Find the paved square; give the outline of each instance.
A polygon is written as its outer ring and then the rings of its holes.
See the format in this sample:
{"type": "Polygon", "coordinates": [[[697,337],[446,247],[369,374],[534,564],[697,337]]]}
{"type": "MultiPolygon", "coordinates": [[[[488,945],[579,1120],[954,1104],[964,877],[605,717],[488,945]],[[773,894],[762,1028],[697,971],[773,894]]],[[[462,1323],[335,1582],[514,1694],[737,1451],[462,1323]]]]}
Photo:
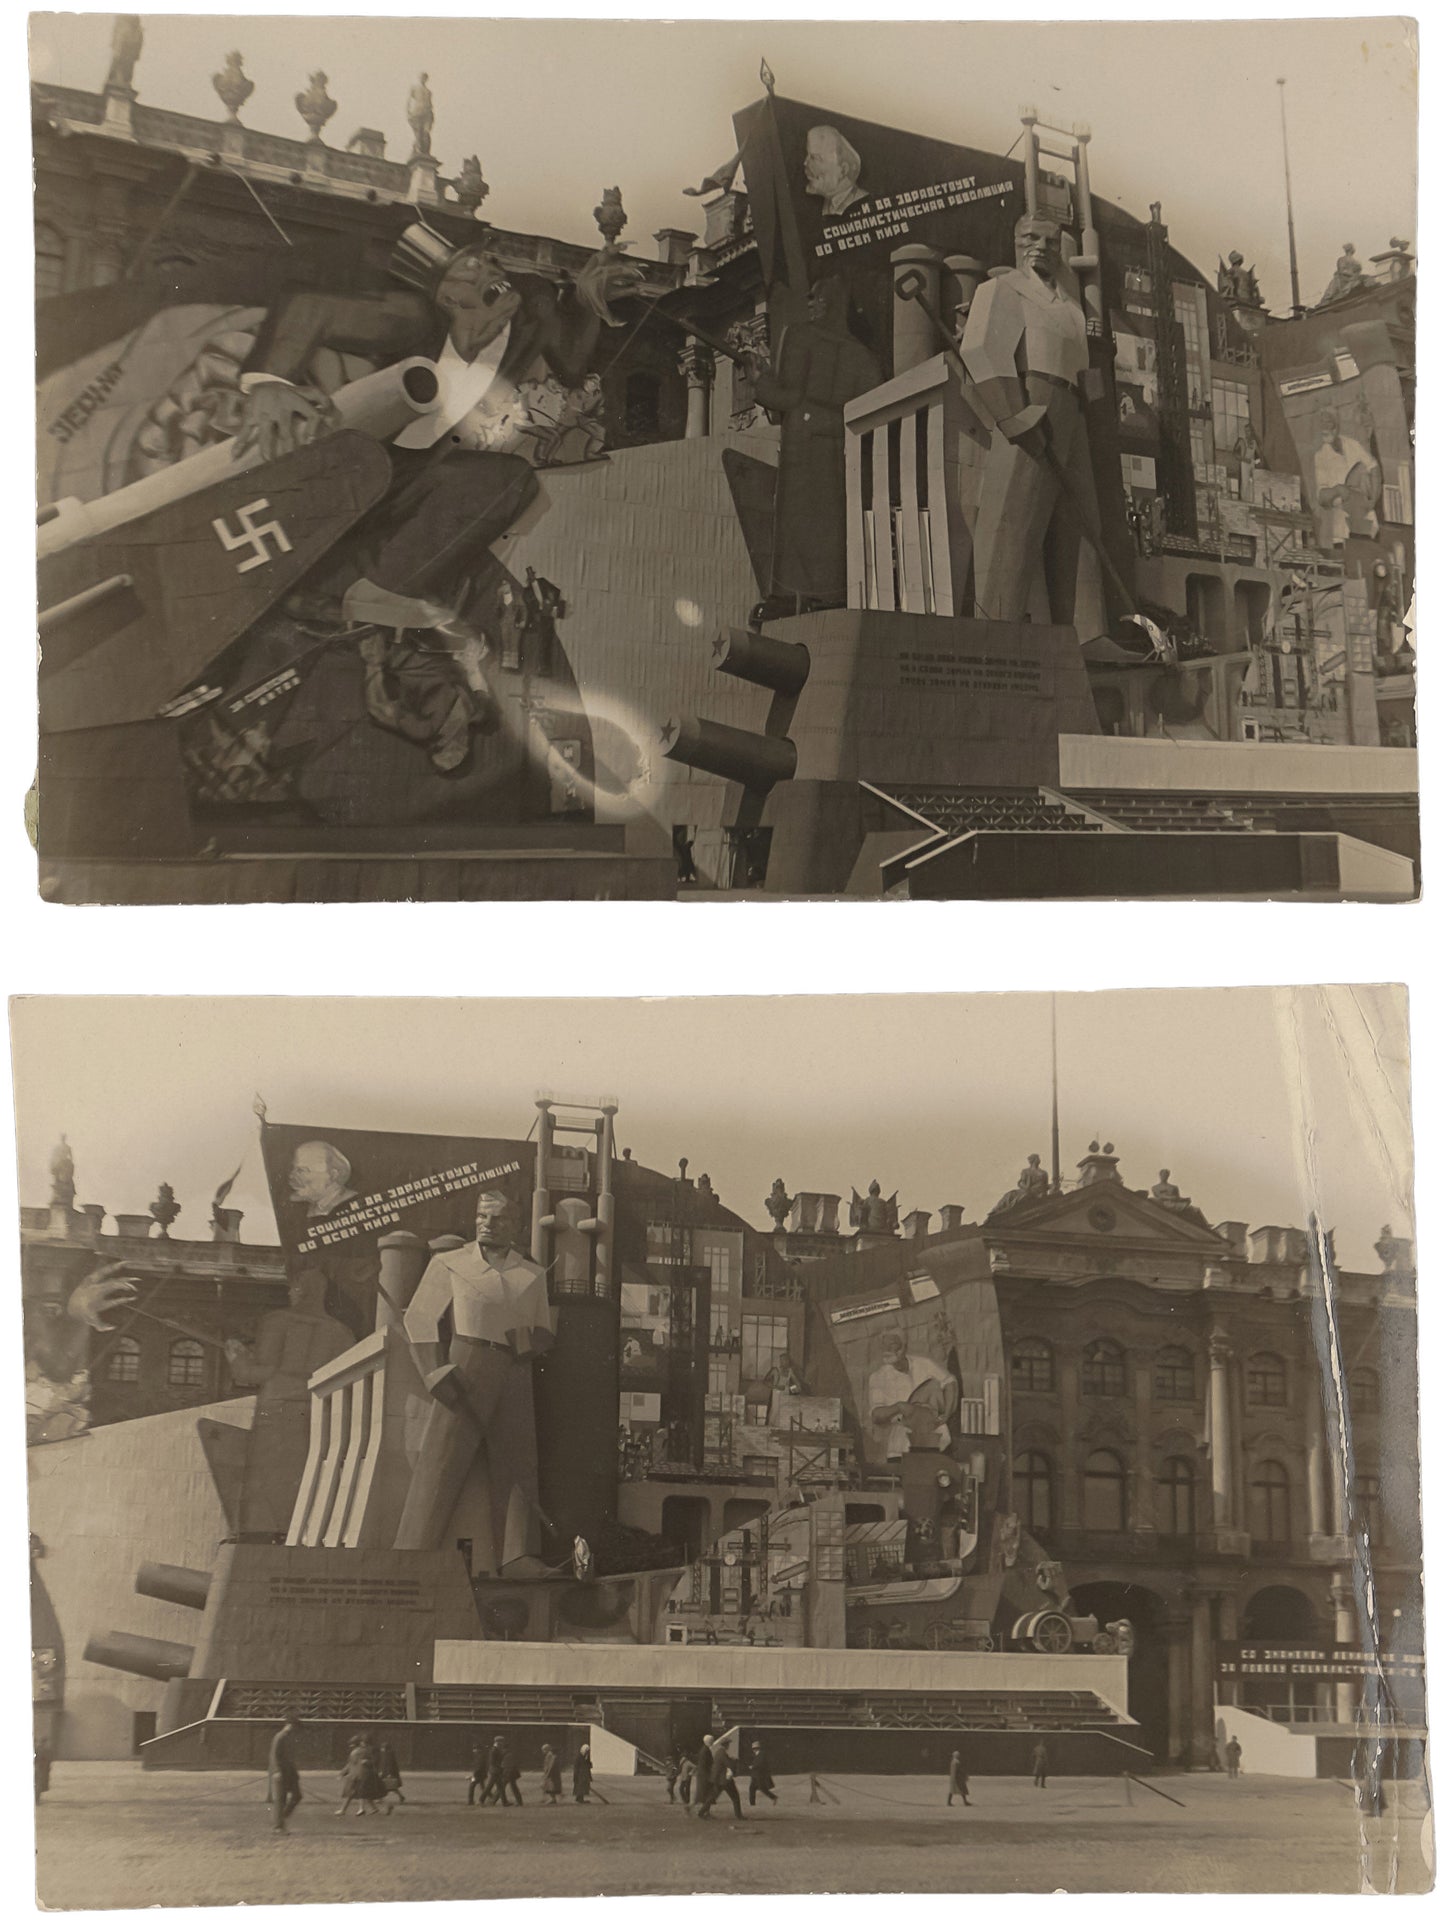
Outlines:
{"type": "Polygon", "coordinates": [[[1296,1891],[1425,1890],[1432,1885],[1429,1820],[1420,1786],[1391,1787],[1385,1816],[1361,1820],[1350,1791],[1338,1783],[1184,1775],[1159,1779],[1183,1808],[1122,1779],[1060,1778],[1042,1792],[1021,1778],[975,1778],[970,1809],[945,1808],[946,1784],[934,1777],[825,1777],[836,1803],[810,1806],[806,1778],[779,1778],[779,1804],[747,1811],[737,1824],[725,1802],[706,1825],[668,1803],[659,1779],[597,1780],[608,1804],[540,1806],[534,1776],[523,1780],[523,1809],[470,1809],[457,1777],[419,1774],[406,1782],[407,1803],[388,1816],[337,1818],[335,1777],[315,1771],[303,1775],[305,1798],[284,1837],[271,1830],[263,1778],[238,1772],[144,1774],[136,1764],[58,1764],[38,1816],[39,1895],[46,1908],[712,1892],[1296,1891]]]}

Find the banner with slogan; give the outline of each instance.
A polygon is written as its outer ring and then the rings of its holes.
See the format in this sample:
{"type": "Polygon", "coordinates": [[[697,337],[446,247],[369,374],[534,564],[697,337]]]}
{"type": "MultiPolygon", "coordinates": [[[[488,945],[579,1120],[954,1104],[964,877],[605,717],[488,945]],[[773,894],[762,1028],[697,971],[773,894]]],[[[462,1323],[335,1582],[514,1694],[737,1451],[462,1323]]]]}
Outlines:
{"type": "Polygon", "coordinates": [[[1012,227],[1024,209],[1022,163],[777,97],[754,104],[734,118],[764,281],[804,279],[808,284],[835,272],[847,276],[854,261],[877,269],[899,245],[922,242],[946,254],[969,254],[988,266],[1013,265],[1012,227]]]}
{"type": "Polygon", "coordinates": [[[511,1139],[438,1136],[267,1122],[262,1133],[263,1158],[288,1272],[319,1271],[326,1279],[326,1310],[359,1338],[374,1329],[381,1237],[405,1229],[425,1242],[442,1235],[473,1236],[477,1193],[486,1187],[502,1191],[513,1203],[520,1246],[528,1239],[535,1161],[534,1144],[511,1139]]]}
{"type": "Polygon", "coordinates": [[[1221,1682],[1256,1676],[1320,1680],[1347,1680],[1367,1675],[1416,1680],[1423,1677],[1424,1656],[1418,1653],[1379,1651],[1370,1655],[1357,1645],[1285,1645],[1269,1643],[1246,1644],[1234,1642],[1216,1644],[1216,1675],[1221,1682]]]}

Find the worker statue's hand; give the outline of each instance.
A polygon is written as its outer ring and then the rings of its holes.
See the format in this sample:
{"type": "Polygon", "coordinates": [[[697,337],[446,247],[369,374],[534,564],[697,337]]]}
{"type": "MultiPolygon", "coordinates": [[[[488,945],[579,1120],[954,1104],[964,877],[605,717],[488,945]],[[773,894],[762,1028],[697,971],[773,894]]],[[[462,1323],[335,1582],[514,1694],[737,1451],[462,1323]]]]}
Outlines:
{"type": "Polygon", "coordinates": [[[1035,459],[1042,459],[1049,446],[1047,423],[1047,410],[1039,404],[1030,404],[1017,413],[998,422],[999,431],[1013,444],[1018,446],[1035,459]]]}
{"type": "Polygon", "coordinates": [[[340,421],[333,403],[319,389],[294,385],[283,381],[261,381],[242,397],[241,424],[232,444],[232,458],[237,459],[254,450],[264,463],[306,446],[334,430],[340,421]]]}

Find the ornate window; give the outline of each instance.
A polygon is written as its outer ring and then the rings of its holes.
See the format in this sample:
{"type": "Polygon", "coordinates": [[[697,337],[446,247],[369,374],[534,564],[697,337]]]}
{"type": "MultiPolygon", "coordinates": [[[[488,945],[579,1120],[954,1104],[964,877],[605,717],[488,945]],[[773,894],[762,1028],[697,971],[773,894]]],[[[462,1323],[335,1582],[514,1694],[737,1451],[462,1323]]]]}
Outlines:
{"type": "Polygon", "coordinates": [[[106,1367],[105,1374],[108,1381],[126,1384],[134,1384],[139,1380],[140,1358],[140,1343],[130,1336],[121,1336],[117,1340],[106,1367]]]}
{"type": "Polygon", "coordinates": [[[206,1361],[204,1348],[199,1341],[183,1339],[172,1343],[170,1348],[168,1378],[169,1386],[184,1387],[202,1387],[206,1380],[206,1361]]]}
{"type": "Polygon", "coordinates": [[[1182,1347],[1170,1347],[1161,1351],[1156,1361],[1154,1381],[1155,1395],[1158,1400],[1179,1402],[1192,1401],[1195,1395],[1194,1358],[1188,1350],[1182,1347]]]}
{"type": "Polygon", "coordinates": [[[1035,1537],[1046,1535],[1052,1524],[1052,1489],[1053,1473],[1051,1461],[1043,1452],[1029,1450],[1015,1456],[1013,1466],[1013,1501],[1023,1526],[1035,1537]]]}
{"type": "Polygon", "coordinates": [[[1124,1467],[1118,1456],[1107,1450],[1098,1450],[1090,1454],[1085,1461],[1083,1475],[1083,1527],[1089,1531],[1115,1533],[1124,1531],[1127,1526],[1126,1475],[1124,1467]]]}
{"type": "Polygon", "coordinates": [[[1250,1535],[1255,1542],[1265,1544],[1286,1544],[1291,1540],[1290,1495],[1290,1478],[1284,1465],[1275,1460],[1267,1460],[1256,1465],[1250,1484],[1250,1535]]]}
{"type": "Polygon", "coordinates": [[[1053,1392],[1055,1386],[1053,1354],[1050,1344],[1042,1339],[1027,1339],[1014,1344],[1011,1362],[1011,1381],[1015,1390],[1037,1393],[1053,1392]]]}
{"type": "Polygon", "coordinates": [[[1279,1356],[1268,1353],[1260,1353],[1248,1358],[1245,1377],[1246,1403],[1247,1407],[1285,1407],[1287,1398],[1285,1365],[1279,1356]]]}
{"type": "Polygon", "coordinates": [[[1380,1405],[1379,1375],[1371,1368],[1359,1368],[1351,1373],[1348,1384],[1350,1411],[1354,1415],[1378,1413],[1380,1405]]]}
{"type": "Polygon", "coordinates": [[[1099,1339],[1085,1347],[1082,1377],[1082,1390],[1085,1395],[1102,1396],[1123,1396],[1126,1391],[1126,1377],[1124,1353],[1118,1343],[1105,1339],[1099,1339]]]}
{"type": "Polygon", "coordinates": [[[1161,1533],[1175,1537],[1191,1537],[1195,1530],[1195,1483],[1194,1466],[1187,1458],[1175,1456],[1167,1459],[1157,1480],[1158,1507],[1157,1518],[1161,1533]]]}

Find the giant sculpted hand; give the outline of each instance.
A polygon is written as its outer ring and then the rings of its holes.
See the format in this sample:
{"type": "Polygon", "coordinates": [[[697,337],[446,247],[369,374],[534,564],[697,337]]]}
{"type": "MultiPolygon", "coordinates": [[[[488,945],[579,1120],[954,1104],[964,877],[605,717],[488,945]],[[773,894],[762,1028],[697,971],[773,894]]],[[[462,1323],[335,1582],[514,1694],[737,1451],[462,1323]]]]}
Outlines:
{"type": "Polygon", "coordinates": [[[318,389],[270,379],[256,384],[242,399],[241,424],[232,445],[232,457],[238,459],[254,449],[265,463],[316,441],[335,429],[340,421],[332,401],[318,389]]]}

